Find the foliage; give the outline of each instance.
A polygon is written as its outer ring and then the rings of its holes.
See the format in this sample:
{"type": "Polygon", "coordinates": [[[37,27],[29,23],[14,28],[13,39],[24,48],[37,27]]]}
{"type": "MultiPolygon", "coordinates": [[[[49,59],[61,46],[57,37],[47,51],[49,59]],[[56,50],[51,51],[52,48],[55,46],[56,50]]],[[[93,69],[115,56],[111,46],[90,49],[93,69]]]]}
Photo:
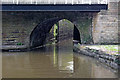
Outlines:
{"type": "Polygon", "coordinates": [[[117,54],[119,53],[118,50],[118,45],[88,45],[85,47],[88,47],[92,49],[100,50],[106,52],[108,54],[114,54],[112,55],[117,54]]]}

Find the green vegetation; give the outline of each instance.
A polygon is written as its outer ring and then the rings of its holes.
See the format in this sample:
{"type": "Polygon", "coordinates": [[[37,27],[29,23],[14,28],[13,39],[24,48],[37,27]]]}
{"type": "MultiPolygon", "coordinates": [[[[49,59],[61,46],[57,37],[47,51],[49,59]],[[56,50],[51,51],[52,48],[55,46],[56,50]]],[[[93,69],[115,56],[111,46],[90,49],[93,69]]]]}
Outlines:
{"type": "Polygon", "coordinates": [[[56,23],[54,26],[54,37],[58,36],[57,35],[57,31],[58,27],[56,23]]]}
{"type": "Polygon", "coordinates": [[[118,51],[118,46],[114,45],[108,45],[110,46],[106,45],[102,47],[104,47],[104,48],[110,51],[118,51]]]}
{"type": "Polygon", "coordinates": [[[78,29],[79,28],[82,40],[82,43],[88,43],[88,44],[92,42],[92,39],[91,34],[92,36],[91,31],[92,33],[91,28],[92,20],[90,18],[86,17],[86,18],[79,20],[78,24],[79,23],[78,29]]]}
{"type": "Polygon", "coordinates": [[[88,45],[90,46],[86,46],[84,47],[89,47],[89,48],[103,51],[107,53],[107,54],[111,54],[116,55],[114,54],[119,54],[118,49],[118,45],[88,45]]]}
{"type": "Polygon", "coordinates": [[[21,43],[17,43],[17,45],[24,45],[21,43]]]}

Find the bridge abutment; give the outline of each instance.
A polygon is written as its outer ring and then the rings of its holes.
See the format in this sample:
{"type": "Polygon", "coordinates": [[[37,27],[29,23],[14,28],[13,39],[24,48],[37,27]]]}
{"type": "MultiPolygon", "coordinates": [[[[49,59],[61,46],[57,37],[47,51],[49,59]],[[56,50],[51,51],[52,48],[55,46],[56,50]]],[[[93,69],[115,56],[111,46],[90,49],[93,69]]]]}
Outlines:
{"type": "Polygon", "coordinates": [[[114,1],[111,1],[108,6],[108,10],[104,10],[100,12],[93,16],[93,39],[94,43],[99,44],[115,44],[119,43],[118,40],[118,2],[114,1]]]}
{"type": "MultiPolygon", "coordinates": [[[[29,47],[31,31],[32,32],[36,26],[46,20],[48,20],[52,18],[57,18],[66,19],[72,22],[78,29],[80,33],[81,41],[81,43],[86,44],[115,44],[119,43],[118,40],[118,2],[110,2],[108,6],[108,10],[103,10],[100,12],[99,13],[95,12],[51,12],[53,11],[48,12],[42,11],[44,12],[37,11],[39,12],[29,11],[31,12],[25,11],[27,12],[21,11],[3,11],[2,19],[3,25],[2,29],[3,41],[3,45],[16,46],[23,46],[29,47]]],[[[47,27],[47,24],[46,25],[47,27]]]]}

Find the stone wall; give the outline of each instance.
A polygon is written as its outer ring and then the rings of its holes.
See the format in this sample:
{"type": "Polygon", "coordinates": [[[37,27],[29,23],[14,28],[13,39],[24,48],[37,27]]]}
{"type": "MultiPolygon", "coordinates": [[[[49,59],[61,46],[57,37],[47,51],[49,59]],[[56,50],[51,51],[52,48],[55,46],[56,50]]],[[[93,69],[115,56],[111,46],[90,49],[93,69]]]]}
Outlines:
{"type": "Polygon", "coordinates": [[[118,3],[117,1],[113,1],[111,0],[108,5],[108,9],[106,12],[105,10],[98,13],[93,16],[94,20],[93,18],[93,39],[94,43],[107,44],[113,44],[118,43],[118,3]]]}
{"type": "Polygon", "coordinates": [[[24,13],[20,12],[22,13],[14,12],[3,12],[2,17],[3,15],[2,21],[3,25],[2,26],[2,31],[3,39],[2,37],[3,41],[3,45],[28,45],[29,43],[29,36],[32,31],[34,27],[35,26],[40,22],[37,22],[38,20],[35,16],[34,19],[36,18],[36,20],[33,20],[33,17],[27,17],[31,15],[32,14],[30,14],[26,16],[25,17],[24,13]]]}
{"type": "Polygon", "coordinates": [[[120,55],[115,55],[107,54],[105,51],[93,49],[89,47],[77,46],[79,45],[74,44],[74,49],[73,47],[74,52],[78,52],[77,53],[85,55],[93,58],[96,59],[101,62],[105,64],[113,69],[115,69],[117,72],[118,68],[120,68],[120,64],[119,61],[120,63],[119,56],[120,55]]]}
{"type": "MultiPolygon", "coordinates": [[[[3,41],[3,45],[15,45],[13,46],[22,45],[29,46],[30,40],[30,36],[35,27],[40,23],[41,23],[52,18],[57,18],[66,19],[70,21],[77,27],[78,27],[79,30],[81,34],[82,42],[90,42],[86,40],[91,37],[88,36],[91,35],[91,30],[88,28],[91,27],[91,21],[92,15],[95,13],[89,13],[73,12],[48,12],[50,13],[46,12],[36,12],[38,11],[34,12],[35,11],[27,12],[9,12],[11,11],[7,12],[8,11],[4,12],[3,11],[2,17],[3,15],[2,20],[2,24],[3,22],[2,29],[3,41]]],[[[48,26],[46,23],[46,27],[48,26]]],[[[71,30],[70,32],[72,33],[71,30]]]]}
{"type": "MultiPolygon", "coordinates": [[[[3,45],[15,45],[13,46],[22,45],[29,46],[30,41],[30,37],[31,33],[38,24],[48,19],[53,18],[57,18],[66,19],[70,21],[78,28],[80,32],[81,42],[84,44],[89,44],[93,43],[98,44],[114,44],[119,43],[118,40],[118,20],[118,2],[116,1],[111,1],[108,5],[108,9],[106,12],[105,10],[98,13],[82,12],[46,12],[39,12],[35,11],[27,12],[7,12],[3,12],[2,17],[2,24],[3,22],[2,29],[2,33],[3,45]]],[[[119,34],[120,36],[120,33],[119,34]]]]}

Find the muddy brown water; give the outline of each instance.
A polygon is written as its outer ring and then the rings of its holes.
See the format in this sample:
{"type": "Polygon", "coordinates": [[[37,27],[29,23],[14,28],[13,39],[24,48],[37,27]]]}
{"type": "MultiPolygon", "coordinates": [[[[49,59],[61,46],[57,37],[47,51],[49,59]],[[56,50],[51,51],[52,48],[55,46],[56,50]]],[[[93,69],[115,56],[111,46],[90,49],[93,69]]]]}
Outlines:
{"type": "Polygon", "coordinates": [[[2,63],[2,74],[3,78],[117,78],[117,75],[111,70],[104,66],[99,62],[98,62],[95,60],[86,56],[78,54],[73,52],[71,42],[71,40],[66,40],[68,41],[63,42],[58,45],[53,44],[55,45],[48,46],[44,48],[33,51],[27,52],[5,52],[1,55],[3,56],[2,63]]]}

